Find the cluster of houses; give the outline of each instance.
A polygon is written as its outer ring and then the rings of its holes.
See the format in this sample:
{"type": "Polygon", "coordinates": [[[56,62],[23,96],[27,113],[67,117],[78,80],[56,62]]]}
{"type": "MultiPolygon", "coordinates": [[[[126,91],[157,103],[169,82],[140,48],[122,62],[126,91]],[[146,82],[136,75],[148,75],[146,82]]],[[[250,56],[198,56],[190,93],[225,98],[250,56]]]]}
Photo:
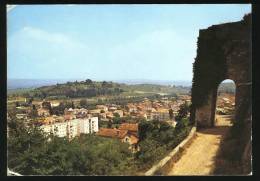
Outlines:
{"type": "Polygon", "coordinates": [[[233,112],[235,108],[235,100],[234,96],[230,96],[224,95],[226,96],[220,96],[218,99],[217,103],[216,112],[219,114],[232,114],[232,110],[233,112]]]}
{"type": "MultiPolygon", "coordinates": [[[[118,128],[99,128],[98,123],[98,117],[100,112],[96,110],[88,110],[83,108],[79,109],[74,109],[70,108],[64,110],[64,116],[50,116],[47,113],[46,116],[39,119],[40,126],[44,132],[48,133],[52,133],[60,137],[67,137],[71,139],[81,134],[85,134],[96,133],[96,135],[103,137],[119,139],[121,141],[129,144],[129,149],[133,152],[139,151],[138,142],[139,141],[138,134],[138,123],[134,124],[126,123],[121,124],[118,128]]],[[[98,108],[104,111],[104,113],[110,110],[105,106],[100,106],[99,104],[98,108]]],[[[113,108],[113,113],[117,113],[121,116],[123,116],[123,112],[119,112],[121,111],[113,108]]]]}
{"type": "MultiPolygon", "coordinates": [[[[98,117],[100,121],[107,121],[112,120],[115,116],[120,117],[131,117],[133,120],[137,118],[143,118],[149,121],[150,120],[156,119],[160,121],[164,121],[169,119],[169,109],[172,109],[174,116],[178,113],[179,108],[182,103],[186,102],[190,102],[190,96],[186,95],[181,95],[177,100],[173,100],[166,97],[164,97],[159,100],[154,100],[152,101],[146,98],[142,102],[134,103],[129,103],[125,106],[115,105],[117,104],[96,105],[95,109],[88,110],[84,108],[76,109],[72,109],[72,108],[64,110],[64,115],[73,115],[78,118],[90,117],[98,117]]],[[[50,112],[49,107],[54,107],[59,106],[59,102],[48,102],[44,101],[44,102],[36,104],[37,110],[37,116],[41,117],[45,117],[52,116],[50,112]]],[[[22,118],[27,118],[28,112],[26,111],[21,114],[17,114],[17,117],[22,118]]],[[[24,109],[21,107],[17,107],[17,109],[24,109]]]]}
{"type": "MultiPolygon", "coordinates": [[[[106,121],[113,120],[114,117],[121,117],[119,118],[129,117],[134,120],[137,118],[145,118],[147,121],[155,119],[173,124],[174,127],[177,123],[169,117],[169,109],[172,109],[175,118],[181,104],[190,102],[190,96],[186,95],[177,97],[178,99],[173,100],[166,97],[152,101],[146,98],[142,101],[137,103],[129,103],[125,106],[115,105],[117,104],[96,105],[95,109],[88,110],[84,108],[66,108],[62,116],[51,115],[49,107],[54,107],[60,104],[57,102],[47,102],[45,101],[36,106],[37,118],[37,124],[45,133],[52,133],[60,137],[67,137],[71,139],[82,134],[89,134],[93,133],[99,136],[103,137],[119,139],[121,141],[129,144],[129,148],[134,152],[139,151],[138,142],[139,141],[138,134],[138,123],[122,123],[116,128],[99,128],[99,121],[106,121]]],[[[234,108],[234,100],[226,97],[220,97],[218,100],[218,104],[217,111],[221,112],[225,112],[234,108]]],[[[20,119],[27,119],[27,115],[32,111],[23,107],[18,107],[16,109],[21,111],[15,115],[20,119]]]]}
{"type": "Polygon", "coordinates": [[[135,152],[139,150],[138,141],[139,141],[138,134],[138,123],[123,123],[118,127],[120,128],[100,128],[96,135],[104,137],[113,138],[119,139],[121,141],[129,144],[130,145],[129,148],[133,152],[135,152]]]}
{"type": "MultiPolygon", "coordinates": [[[[37,120],[36,124],[46,133],[52,133],[59,137],[67,137],[71,139],[82,134],[89,134],[94,133],[99,136],[119,139],[120,140],[129,144],[129,148],[134,152],[138,150],[138,123],[123,123],[118,126],[118,128],[99,128],[99,121],[109,121],[114,119],[114,117],[121,117],[119,118],[129,117],[134,120],[137,118],[145,118],[147,121],[155,119],[172,123],[174,123],[174,120],[170,120],[169,115],[169,109],[173,109],[173,114],[176,115],[179,109],[179,106],[185,102],[190,101],[190,96],[180,96],[176,101],[165,97],[159,100],[154,100],[152,101],[146,98],[142,102],[134,103],[129,103],[125,106],[115,105],[117,104],[96,105],[95,109],[89,110],[85,108],[65,108],[64,115],[60,116],[55,115],[51,115],[49,108],[59,106],[59,102],[50,102],[44,101],[36,105],[37,120]]],[[[27,119],[27,116],[32,110],[25,109],[22,113],[16,114],[16,117],[20,119],[27,119]]],[[[17,109],[24,109],[21,107],[17,107],[17,109]]]]}
{"type": "Polygon", "coordinates": [[[124,111],[124,115],[131,116],[132,118],[141,117],[146,119],[147,121],[156,119],[160,121],[166,121],[170,119],[169,114],[169,109],[173,109],[173,114],[175,117],[178,113],[178,112],[180,105],[186,102],[190,103],[190,96],[182,96],[178,99],[173,101],[166,97],[165,97],[160,100],[154,100],[152,101],[146,98],[142,102],[136,103],[128,103],[124,111]]]}
{"type": "Polygon", "coordinates": [[[169,120],[169,109],[173,109],[173,113],[175,116],[178,112],[180,105],[184,103],[185,102],[189,102],[190,100],[190,96],[186,96],[181,97],[177,100],[173,101],[168,99],[167,97],[163,98],[160,100],[156,100],[152,101],[146,98],[141,102],[135,103],[129,103],[125,106],[115,105],[117,104],[98,105],[97,104],[96,109],[88,110],[88,113],[99,118],[100,121],[107,121],[112,120],[116,116],[123,118],[121,117],[131,117],[131,119],[135,120],[138,118],[143,118],[147,120],[147,121],[156,119],[160,121],[164,121],[169,120]]]}
{"type": "MultiPolygon", "coordinates": [[[[68,108],[70,109],[65,108],[64,115],[60,116],[55,115],[51,115],[49,111],[48,106],[53,106],[48,102],[42,102],[41,105],[37,105],[36,111],[37,113],[37,118],[35,124],[41,128],[45,133],[51,134],[51,133],[59,137],[66,137],[71,140],[73,138],[82,134],[86,134],[97,133],[95,134],[102,137],[115,138],[120,140],[120,141],[128,143],[130,145],[129,148],[134,152],[139,149],[137,145],[138,141],[138,124],[133,124],[127,123],[121,124],[118,129],[102,128],[100,130],[98,125],[100,114],[106,118],[113,119],[115,112],[121,117],[123,117],[123,111],[118,109],[116,105],[107,106],[101,105],[97,105],[96,109],[90,110],[83,108],[74,108],[76,109],[68,108]]],[[[22,113],[15,115],[19,119],[27,119],[28,114],[33,110],[25,109],[22,113]]]]}

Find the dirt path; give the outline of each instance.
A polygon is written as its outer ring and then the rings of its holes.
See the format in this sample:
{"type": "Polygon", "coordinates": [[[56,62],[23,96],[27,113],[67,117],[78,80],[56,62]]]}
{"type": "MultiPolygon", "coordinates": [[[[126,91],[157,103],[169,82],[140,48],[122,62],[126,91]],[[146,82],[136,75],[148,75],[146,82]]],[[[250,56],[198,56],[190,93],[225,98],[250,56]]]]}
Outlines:
{"type": "Polygon", "coordinates": [[[175,163],[172,169],[168,175],[207,175],[211,174],[211,173],[214,168],[214,159],[218,150],[220,142],[229,129],[231,125],[229,117],[225,116],[218,116],[217,119],[216,127],[199,130],[196,137],[192,143],[187,149],[180,159],[177,163],[175,163]]]}

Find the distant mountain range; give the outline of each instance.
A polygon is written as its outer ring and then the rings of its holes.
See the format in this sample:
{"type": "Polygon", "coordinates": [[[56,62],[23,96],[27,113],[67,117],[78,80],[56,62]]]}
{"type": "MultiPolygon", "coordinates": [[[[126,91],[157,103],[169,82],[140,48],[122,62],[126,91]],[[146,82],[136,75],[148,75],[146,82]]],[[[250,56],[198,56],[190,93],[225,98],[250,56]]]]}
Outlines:
{"type": "MultiPolygon", "coordinates": [[[[54,85],[58,83],[65,83],[69,81],[74,81],[76,80],[81,81],[85,79],[8,79],[7,82],[7,89],[9,90],[18,89],[31,88],[35,88],[43,86],[54,85]]],[[[132,85],[135,84],[150,84],[165,85],[186,86],[188,87],[192,85],[192,82],[190,81],[174,81],[160,80],[156,80],[138,79],[134,79],[130,80],[111,80],[111,81],[119,83],[123,83],[132,85]]]]}

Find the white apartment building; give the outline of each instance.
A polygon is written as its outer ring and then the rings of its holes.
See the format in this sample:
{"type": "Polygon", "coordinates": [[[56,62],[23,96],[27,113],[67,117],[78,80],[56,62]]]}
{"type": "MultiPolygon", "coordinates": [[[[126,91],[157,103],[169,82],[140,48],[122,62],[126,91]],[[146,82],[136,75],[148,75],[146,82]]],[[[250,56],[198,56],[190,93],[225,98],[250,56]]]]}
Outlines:
{"type": "Polygon", "coordinates": [[[98,132],[99,128],[98,125],[98,117],[93,117],[89,119],[90,123],[89,121],[91,128],[90,129],[90,133],[97,132],[98,132]]]}
{"type": "Polygon", "coordinates": [[[73,138],[81,133],[86,134],[97,132],[98,132],[98,117],[90,117],[92,118],[74,119],[63,122],[58,122],[50,124],[46,124],[41,126],[42,130],[47,133],[52,133],[59,137],[64,137],[68,136],[69,139],[73,138]]]}
{"type": "Polygon", "coordinates": [[[57,122],[59,123],[55,123],[53,126],[53,133],[59,137],[63,137],[67,136],[67,122],[57,122]]]}
{"type": "Polygon", "coordinates": [[[73,119],[67,122],[68,123],[67,126],[67,131],[69,139],[73,138],[78,135],[79,135],[78,128],[78,126],[79,124],[77,119],[73,119]]]}
{"type": "Polygon", "coordinates": [[[49,133],[53,132],[53,125],[47,124],[45,125],[40,126],[40,128],[44,131],[42,132],[49,133]]]}
{"type": "Polygon", "coordinates": [[[52,133],[59,137],[63,137],[67,136],[67,122],[57,122],[59,123],[47,124],[43,125],[39,128],[43,128],[41,129],[46,133],[52,133]]]}
{"type": "Polygon", "coordinates": [[[91,133],[90,132],[89,123],[89,118],[85,118],[81,119],[78,119],[79,125],[79,129],[80,133],[87,134],[91,133]]]}
{"type": "Polygon", "coordinates": [[[98,117],[93,117],[89,118],[78,119],[79,121],[78,120],[79,124],[79,129],[80,133],[87,134],[91,133],[98,132],[99,128],[98,127],[98,117]]]}

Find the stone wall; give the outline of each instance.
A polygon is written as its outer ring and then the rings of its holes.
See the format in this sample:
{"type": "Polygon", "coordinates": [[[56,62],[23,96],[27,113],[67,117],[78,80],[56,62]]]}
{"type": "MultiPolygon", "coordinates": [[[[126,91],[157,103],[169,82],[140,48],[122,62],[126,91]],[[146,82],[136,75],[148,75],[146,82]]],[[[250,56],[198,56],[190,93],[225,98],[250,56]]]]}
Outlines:
{"type": "Polygon", "coordinates": [[[252,84],[252,78],[251,74],[252,70],[251,20],[251,14],[244,16],[243,20],[236,22],[217,25],[214,25],[206,29],[200,30],[198,41],[197,57],[196,58],[193,67],[194,74],[193,76],[192,93],[191,122],[195,122],[198,127],[210,127],[214,126],[215,120],[215,113],[217,94],[217,90],[220,83],[226,79],[230,79],[234,81],[236,86],[235,107],[234,126],[239,129],[240,140],[239,144],[240,148],[244,149],[241,160],[245,173],[251,171],[251,143],[252,111],[252,102],[251,98],[252,84]]]}
{"type": "Polygon", "coordinates": [[[251,105],[251,15],[246,15],[244,19],[238,22],[229,23],[211,26],[207,29],[200,30],[198,41],[197,57],[194,63],[194,75],[192,89],[192,108],[195,115],[191,117],[196,121],[198,126],[209,127],[214,126],[217,91],[219,84],[226,79],[230,79],[234,81],[236,85],[235,119],[238,121],[243,121],[243,115],[247,110],[250,103],[251,105]]]}

